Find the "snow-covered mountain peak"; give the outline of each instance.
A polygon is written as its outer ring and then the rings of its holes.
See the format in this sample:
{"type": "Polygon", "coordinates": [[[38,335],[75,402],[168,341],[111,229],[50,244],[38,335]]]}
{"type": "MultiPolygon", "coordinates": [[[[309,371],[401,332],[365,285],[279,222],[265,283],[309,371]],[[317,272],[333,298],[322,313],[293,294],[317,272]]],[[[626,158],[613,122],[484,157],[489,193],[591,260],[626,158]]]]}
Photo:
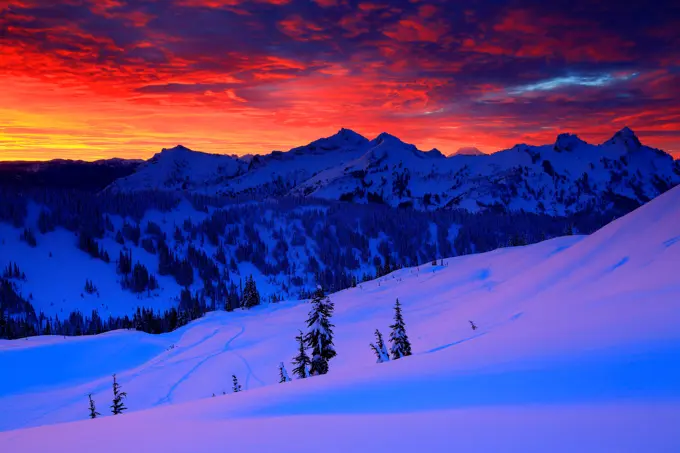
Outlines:
{"type": "Polygon", "coordinates": [[[110,186],[110,190],[147,190],[151,189],[178,190],[190,190],[203,191],[243,172],[247,165],[243,160],[226,155],[205,153],[192,150],[182,145],[178,145],[172,148],[165,148],[139,167],[134,174],[116,181],[110,186]]]}
{"type": "Polygon", "coordinates": [[[160,153],[167,154],[174,154],[185,153],[196,152],[180,144],[179,144],[174,147],[170,148],[163,148],[160,153]]]}
{"type": "Polygon", "coordinates": [[[390,145],[408,146],[416,148],[414,147],[416,146],[407,144],[395,136],[386,132],[382,132],[375,138],[371,141],[371,145],[376,146],[385,144],[390,145]]]}
{"type": "MultiPolygon", "coordinates": [[[[342,128],[335,134],[331,136],[318,139],[303,146],[292,148],[287,154],[301,155],[326,154],[330,151],[342,151],[353,150],[364,147],[368,143],[368,139],[357,133],[349,129],[342,128]]],[[[278,151],[273,153],[282,154],[278,151]]]]}
{"type": "Polygon", "coordinates": [[[575,134],[567,133],[563,133],[558,135],[557,139],[554,146],[554,150],[558,152],[568,152],[572,151],[577,148],[584,145],[589,145],[575,134]]]}
{"type": "Polygon", "coordinates": [[[368,161],[377,162],[381,162],[386,158],[394,164],[400,163],[408,165],[411,162],[421,160],[427,158],[445,158],[437,149],[427,152],[419,150],[415,145],[404,142],[397,137],[385,132],[383,132],[374,139],[370,141],[368,145],[370,150],[367,155],[368,161]]]}
{"type": "Polygon", "coordinates": [[[449,157],[460,155],[471,156],[478,156],[485,155],[485,153],[481,152],[478,148],[470,146],[471,147],[462,147],[455,152],[451,154],[450,155],[449,157]]]}
{"type": "Polygon", "coordinates": [[[436,148],[434,148],[429,151],[424,152],[427,156],[436,158],[445,157],[443,153],[439,150],[436,148]]]}
{"type": "Polygon", "coordinates": [[[345,128],[341,128],[334,136],[328,138],[335,138],[351,142],[365,142],[369,140],[360,134],[350,129],[345,128]]]}
{"type": "Polygon", "coordinates": [[[625,127],[619,131],[609,140],[605,142],[605,145],[623,145],[630,151],[636,150],[642,146],[641,142],[633,131],[629,127],[625,127]]]}

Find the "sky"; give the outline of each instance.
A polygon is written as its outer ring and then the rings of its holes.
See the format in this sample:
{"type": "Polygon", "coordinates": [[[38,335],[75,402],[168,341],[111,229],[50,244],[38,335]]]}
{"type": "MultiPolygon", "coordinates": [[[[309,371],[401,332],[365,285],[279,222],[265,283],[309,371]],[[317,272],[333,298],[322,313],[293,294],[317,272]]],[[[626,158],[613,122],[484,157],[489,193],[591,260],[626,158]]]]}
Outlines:
{"type": "Polygon", "coordinates": [[[0,160],[147,158],[162,148],[181,144],[200,151],[243,155],[288,149],[334,133],[344,126],[372,139],[384,130],[422,149],[437,148],[446,154],[471,145],[487,152],[508,148],[517,143],[551,144],[558,133],[571,132],[592,143],[603,142],[624,126],[630,126],[645,144],[666,150],[680,159],[680,3],[676,1],[540,0],[437,0],[0,0],[0,160]]]}

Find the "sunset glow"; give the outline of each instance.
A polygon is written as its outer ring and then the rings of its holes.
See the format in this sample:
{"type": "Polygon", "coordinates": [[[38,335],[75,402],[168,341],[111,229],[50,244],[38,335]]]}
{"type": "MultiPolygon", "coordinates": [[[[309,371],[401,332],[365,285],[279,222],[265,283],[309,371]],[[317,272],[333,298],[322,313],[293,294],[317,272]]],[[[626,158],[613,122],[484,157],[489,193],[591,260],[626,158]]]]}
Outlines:
{"type": "Polygon", "coordinates": [[[624,126],[632,127],[644,143],[680,156],[680,11],[670,1],[634,6],[623,3],[615,9],[593,6],[593,2],[520,0],[509,6],[492,1],[417,1],[360,2],[345,0],[68,0],[0,0],[0,78],[0,160],[147,158],[162,148],[182,144],[196,150],[232,154],[265,153],[301,145],[346,126],[370,138],[385,130],[423,149],[437,148],[446,154],[469,145],[488,153],[520,143],[552,143],[559,132],[575,132],[588,142],[602,142],[624,126]]]}

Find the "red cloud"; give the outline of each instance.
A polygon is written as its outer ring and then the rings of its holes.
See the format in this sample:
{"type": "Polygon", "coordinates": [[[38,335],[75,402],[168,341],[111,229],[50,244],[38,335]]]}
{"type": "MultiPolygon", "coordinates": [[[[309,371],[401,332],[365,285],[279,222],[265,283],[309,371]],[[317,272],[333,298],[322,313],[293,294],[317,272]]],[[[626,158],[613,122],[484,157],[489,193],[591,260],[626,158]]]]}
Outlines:
{"type": "Polygon", "coordinates": [[[605,62],[630,60],[633,43],[624,40],[619,37],[603,32],[597,23],[593,23],[583,19],[575,19],[553,16],[538,16],[534,13],[526,10],[510,10],[496,23],[492,25],[492,32],[464,39],[462,43],[462,49],[494,55],[506,55],[527,58],[549,58],[560,57],[570,61],[588,61],[605,62]]]}
{"type": "Polygon", "coordinates": [[[411,42],[420,41],[427,42],[440,43],[449,42],[449,39],[446,39],[449,29],[447,24],[442,21],[434,21],[424,22],[422,18],[418,17],[411,17],[413,18],[403,19],[382,32],[387,36],[398,41],[411,42]]]}
{"type": "Polygon", "coordinates": [[[318,4],[320,6],[325,8],[335,6],[339,5],[338,4],[338,0],[314,0],[314,2],[318,4]]]}
{"type": "Polygon", "coordinates": [[[300,15],[293,15],[279,22],[278,27],[283,33],[294,39],[301,41],[311,41],[328,39],[330,36],[323,32],[324,28],[320,26],[305,20],[300,15]]]}
{"type": "MultiPolygon", "coordinates": [[[[252,2],[276,5],[284,5],[290,3],[291,0],[173,0],[178,4],[182,6],[193,7],[198,7],[219,8],[239,6],[245,3],[252,2]]],[[[112,2],[116,0],[108,0],[112,2]]]]}

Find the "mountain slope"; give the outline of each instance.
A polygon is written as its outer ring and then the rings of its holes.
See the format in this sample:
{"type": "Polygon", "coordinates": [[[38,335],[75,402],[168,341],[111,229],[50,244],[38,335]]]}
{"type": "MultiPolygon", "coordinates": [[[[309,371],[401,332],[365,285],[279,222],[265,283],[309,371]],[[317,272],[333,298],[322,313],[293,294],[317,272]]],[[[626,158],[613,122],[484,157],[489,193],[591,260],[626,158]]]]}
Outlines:
{"type": "Polygon", "coordinates": [[[0,405],[14,409],[0,414],[0,429],[4,430],[86,419],[88,392],[104,410],[110,397],[110,373],[117,372],[132,411],[155,408],[151,411],[30,430],[0,433],[0,447],[9,451],[41,451],[56,432],[70,436],[74,452],[95,451],[114,451],[122,445],[116,440],[102,444],[102,436],[119,431],[148,446],[147,451],[221,451],[227,441],[245,451],[264,451],[282,444],[282,451],[309,451],[317,435],[296,442],[297,429],[326,434],[330,424],[343,433],[343,439],[328,444],[328,451],[343,451],[352,441],[377,451],[414,446],[430,451],[450,451],[454,447],[474,451],[571,451],[579,444],[582,451],[675,451],[679,446],[673,421],[680,414],[677,358],[680,354],[680,283],[675,272],[680,255],[680,189],[676,188],[589,236],[560,238],[532,245],[445,260],[443,265],[403,269],[376,280],[334,294],[337,358],[332,361],[330,375],[278,385],[277,363],[288,363],[296,351],[294,337],[303,326],[309,306],[301,302],[286,302],[229,314],[215,313],[171,333],[155,336],[123,331],[82,338],[37,337],[26,340],[0,341],[0,361],[14,372],[0,374],[0,405]],[[403,303],[407,328],[415,356],[379,365],[368,346],[376,327],[387,333],[396,297],[403,303]],[[238,376],[246,393],[209,398],[229,389],[231,373],[238,376]],[[377,435],[375,429],[389,430],[394,423],[411,427],[393,435],[377,435]],[[27,364],[44,363],[40,374],[27,364]],[[485,436],[492,425],[499,436],[485,436]],[[473,320],[480,329],[472,331],[467,320],[473,320]],[[254,437],[251,428],[269,435],[254,437]],[[451,437],[452,419],[459,433],[451,437]],[[567,423],[569,431],[554,429],[567,423]],[[167,406],[203,398],[193,403],[167,406]],[[525,430],[528,424],[541,429],[525,430]]]}
{"type": "Polygon", "coordinates": [[[108,189],[114,191],[165,190],[186,190],[202,192],[209,188],[223,184],[227,180],[244,172],[247,167],[246,163],[232,156],[204,153],[193,151],[183,146],[179,145],[170,149],[164,149],[140,166],[134,174],[117,180],[108,189]]]}
{"type": "Polygon", "coordinates": [[[371,141],[345,128],[335,135],[286,152],[278,152],[246,159],[196,153],[183,148],[160,153],[131,176],[117,181],[111,186],[111,190],[132,191],[143,189],[188,190],[208,194],[236,195],[248,193],[263,196],[292,195],[362,203],[376,202],[394,206],[412,206],[418,209],[462,208],[473,212],[483,210],[519,211],[563,215],[595,209],[625,213],[680,183],[680,164],[662,151],[644,146],[630,129],[625,128],[601,145],[591,145],[570,134],[561,134],[553,145],[534,146],[522,145],[488,155],[457,154],[446,158],[436,149],[424,152],[384,132],[371,141]]]}
{"type": "Polygon", "coordinates": [[[179,146],[155,155],[133,175],[115,182],[109,189],[115,191],[132,191],[153,189],[164,190],[186,190],[212,195],[256,192],[268,195],[282,195],[296,185],[320,171],[356,158],[365,152],[368,140],[348,129],[343,129],[333,136],[317,140],[305,146],[294,148],[286,152],[275,151],[265,156],[254,155],[241,159],[230,156],[201,153],[179,146]]]}

